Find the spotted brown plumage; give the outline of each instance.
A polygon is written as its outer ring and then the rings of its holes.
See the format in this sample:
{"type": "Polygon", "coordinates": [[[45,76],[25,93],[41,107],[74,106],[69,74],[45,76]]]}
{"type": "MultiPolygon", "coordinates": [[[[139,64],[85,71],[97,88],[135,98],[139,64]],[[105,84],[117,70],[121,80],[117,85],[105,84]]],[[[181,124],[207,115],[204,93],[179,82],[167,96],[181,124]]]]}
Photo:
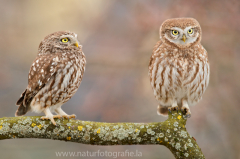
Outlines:
{"type": "Polygon", "coordinates": [[[62,117],[71,118],[76,116],[74,115],[67,115],[61,108],[62,104],[66,103],[75,93],[80,85],[85,69],[86,62],[84,53],[82,51],[82,46],[78,45],[77,34],[67,31],[60,31],[51,34],[45,37],[43,41],[39,44],[38,54],[31,67],[29,72],[28,81],[28,85],[17,102],[17,105],[19,105],[18,109],[15,114],[15,116],[20,116],[24,115],[31,110],[38,113],[44,112],[46,116],[41,119],[49,119],[55,124],[54,118],[58,118],[62,117]],[[54,115],[50,112],[54,112],[58,115],[54,115]]]}
{"type": "Polygon", "coordinates": [[[160,26],[160,41],[158,41],[153,50],[149,65],[149,74],[150,80],[155,96],[159,103],[158,110],[158,114],[165,115],[173,109],[180,109],[185,112],[187,117],[191,117],[191,113],[189,107],[199,102],[208,85],[209,79],[210,70],[209,65],[208,56],[206,51],[200,43],[201,39],[201,28],[199,24],[195,19],[191,18],[176,18],[167,20],[160,26]]]}

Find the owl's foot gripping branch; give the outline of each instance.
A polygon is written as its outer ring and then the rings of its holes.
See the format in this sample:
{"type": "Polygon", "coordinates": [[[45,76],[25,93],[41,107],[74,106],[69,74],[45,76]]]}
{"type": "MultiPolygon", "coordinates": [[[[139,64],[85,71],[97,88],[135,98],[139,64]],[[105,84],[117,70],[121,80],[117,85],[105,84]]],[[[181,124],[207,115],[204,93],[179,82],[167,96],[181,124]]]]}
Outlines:
{"type": "Polygon", "coordinates": [[[29,138],[39,138],[61,140],[72,142],[76,142],[84,144],[99,145],[165,145],[173,153],[176,158],[195,158],[200,159],[205,158],[195,139],[188,133],[185,126],[187,120],[183,116],[181,111],[173,111],[168,114],[168,118],[165,122],[151,123],[110,123],[98,122],[84,121],[72,119],[69,120],[65,119],[55,119],[57,126],[53,125],[51,121],[47,120],[41,120],[39,116],[13,117],[8,117],[0,118],[0,140],[6,139],[29,138]]]}

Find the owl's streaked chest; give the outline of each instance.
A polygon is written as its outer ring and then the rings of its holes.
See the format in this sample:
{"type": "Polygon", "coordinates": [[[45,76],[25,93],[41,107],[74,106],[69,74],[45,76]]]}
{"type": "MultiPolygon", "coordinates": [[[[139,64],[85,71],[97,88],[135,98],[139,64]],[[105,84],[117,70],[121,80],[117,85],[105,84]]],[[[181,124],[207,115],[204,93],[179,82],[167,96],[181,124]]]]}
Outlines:
{"type": "Polygon", "coordinates": [[[204,83],[207,79],[207,72],[208,64],[207,53],[201,45],[197,45],[191,48],[183,50],[172,47],[167,48],[163,46],[158,47],[154,53],[153,53],[151,61],[149,67],[149,74],[154,93],[156,97],[161,98],[168,96],[173,96],[181,98],[192,92],[196,89],[195,85],[199,83],[204,83]]]}
{"type": "Polygon", "coordinates": [[[72,55],[70,58],[72,63],[71,64],[69,71],[66,71],[66,75],[65,73],[66,78],[65,78],[66,80],[62,83],[65,84],[65,88],[69,88],[66,90],[64,88],[64,90],[67,94],[67,96],[66,100],[75,94],[75,93],[80,85],[80,84],[82,80],[83,74],[85,70],[86,59],[83,53],[81,56],[72,55]]]}
{"type": "Polygon", "coordinates": [[[183,80],[185,79],[194,71],[195,67],[199,65],[199,62],[206,63],[207,61],[206,57],[206,53],[203,47],[199,44],[199,45],[194,46],[187,49],[168,48],[164,48],[162,53],[159,54],[162,56],[158,57],[162,60],[162,65],[167,67],[167,66],[171,68],[169,69],[175,69],[178,73],[179,74],[181,79],[183,80]]]}

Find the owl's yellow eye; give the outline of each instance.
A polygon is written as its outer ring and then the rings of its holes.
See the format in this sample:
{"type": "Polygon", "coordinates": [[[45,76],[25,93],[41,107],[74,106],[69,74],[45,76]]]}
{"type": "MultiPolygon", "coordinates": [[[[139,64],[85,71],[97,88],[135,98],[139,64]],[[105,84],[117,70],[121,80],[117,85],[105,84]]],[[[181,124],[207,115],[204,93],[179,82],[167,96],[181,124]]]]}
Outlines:
{"type": "Polygon", "coordinates": [[[188,34],[192,34],[193,33],[193,29],[189,29],[188,32],[188,34]]]}
{"type": "Polygon", "coordinates": [[[173,30],[172,33],[174,35],[178,35],[180,33],[176,30],[173,30]]]}
{"type": "Polygon", "coordinates": [[[61,40],[63,43],[67,43],[69,41],[68,38],[62,38],[61,40]]]}

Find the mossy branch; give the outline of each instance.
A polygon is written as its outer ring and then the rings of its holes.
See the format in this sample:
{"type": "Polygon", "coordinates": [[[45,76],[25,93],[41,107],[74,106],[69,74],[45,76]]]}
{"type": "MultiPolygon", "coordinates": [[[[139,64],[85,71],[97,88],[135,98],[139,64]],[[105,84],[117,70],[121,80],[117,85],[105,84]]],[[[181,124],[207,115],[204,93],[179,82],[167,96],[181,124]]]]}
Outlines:
{"type": "Polygon", "coordinates": [[[34,116],[30,117],[8,117],[0,118],[0,140],[6,139],[27,138],[39,138],[61,140],[94,145],[164,145],[173,153],[176,158],[195,158],[200,159],[205,158],[195,140],[186,130],[186,120],[181,112],[172,111],[169,115],[167,120],[163,122],[153,123],[109,123],[85,121],[70,119],[69,121],[65,119],[55,119],[58,126],[54,126],[49,120],[42,120],[38,117],[34,116]]]}

